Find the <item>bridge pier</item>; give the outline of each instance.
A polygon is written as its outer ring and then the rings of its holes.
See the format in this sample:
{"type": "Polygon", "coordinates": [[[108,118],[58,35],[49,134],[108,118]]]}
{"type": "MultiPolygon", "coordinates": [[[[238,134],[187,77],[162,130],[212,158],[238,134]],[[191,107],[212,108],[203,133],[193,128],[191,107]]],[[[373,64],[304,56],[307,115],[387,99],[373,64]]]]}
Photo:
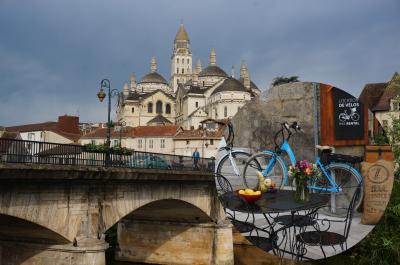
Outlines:
{"type": "Polygon", "coordinates": [[[82,239],[78,241],[76,247],[72,244],[56,245],[51,245],[35,243],[8,241],[0,240],[0,264],[5,265],[56,265],[105,265],[105,251],[108,247],[108,245],[104,240],[88,239],[82,239]]]}
{"type": "Polygon", "coordinates": [[[210,222],[206,223],[195,223],[169,222],[134,220],[122,220],[118,226],[118,240],[119,248],[117,249],[115,259],[119,261],[125,261],[137,263],[162,264],[173,264],[177,265],[190,264],[196,265],[207,264],[229,265],[233,263],[232,224],[228,221],[223,221],[219,223],[210,222]]]}

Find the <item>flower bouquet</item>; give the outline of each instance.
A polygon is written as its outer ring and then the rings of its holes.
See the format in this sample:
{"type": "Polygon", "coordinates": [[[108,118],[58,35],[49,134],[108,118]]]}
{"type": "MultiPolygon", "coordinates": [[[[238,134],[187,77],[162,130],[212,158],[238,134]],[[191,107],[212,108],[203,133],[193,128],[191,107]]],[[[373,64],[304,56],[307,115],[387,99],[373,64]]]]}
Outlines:
{"type": "Polygon", "coordinates": [[[317,174],[318,170],[317,165],[313,164],[306,160],[297,161],[297,162],[295,166],[290,166],[289,169],[289,176],[292,177],[296,186],[295,196],[295,200],[298,202],[305,202],[309,201],[309,190],[307,186],[308,186],[310,179],[311,179],[317,174]]]}

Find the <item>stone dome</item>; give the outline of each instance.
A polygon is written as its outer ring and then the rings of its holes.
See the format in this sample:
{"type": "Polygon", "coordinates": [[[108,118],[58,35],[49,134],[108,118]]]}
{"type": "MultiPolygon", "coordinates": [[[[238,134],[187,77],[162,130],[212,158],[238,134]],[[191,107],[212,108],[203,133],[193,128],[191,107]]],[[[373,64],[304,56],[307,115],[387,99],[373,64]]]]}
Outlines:
{"type": "Polygon", "coordinates": [[[212,95],[221,92],[234,91],[249,92],[244,86],[241,82],[234,78],[230,77],[226,79],[225,79],[223,83],[215,89],[212,93],[212,95]]]}
{"type": "Polygon", "coordinates": [[[209,65],[199,73],[199,77],[213,76],[224,77],[228,77],[228,76],[225,72],[225,71],[221,69],[221,68],[216,65],[209,65]]]}
{"type": "Polygon", "coordinates": [[[166,79],[156,72],[151,72],[143,77],[139,83],[141,84],[146,83],[159,83],[168,85],[166,79]]]}

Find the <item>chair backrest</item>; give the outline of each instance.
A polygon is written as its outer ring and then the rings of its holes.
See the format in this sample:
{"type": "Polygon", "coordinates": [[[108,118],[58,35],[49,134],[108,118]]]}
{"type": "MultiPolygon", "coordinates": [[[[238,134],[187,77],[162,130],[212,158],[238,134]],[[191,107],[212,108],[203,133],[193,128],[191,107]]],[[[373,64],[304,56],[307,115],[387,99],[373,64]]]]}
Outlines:
{"type": "Polygon", "coordinates": [[[216,186],[217,192],[219,195],[228,192],[232,192],[233,190],[232,186],[228,180],[223,175],[219,174],[215,174],[216,186]]]}
{"type": "Polygon", "coordinates": [[[347,239],[349,234],[353,216],[353,214],[356,209],[354,209],[356,204],[356,203],[361,195],[361,188],[363,184],[363,182],[360,182],[357,187],[356,190],[353,195],[349,207],[347,211],[345,222],[344,233],[345,238],[347,239]]]}

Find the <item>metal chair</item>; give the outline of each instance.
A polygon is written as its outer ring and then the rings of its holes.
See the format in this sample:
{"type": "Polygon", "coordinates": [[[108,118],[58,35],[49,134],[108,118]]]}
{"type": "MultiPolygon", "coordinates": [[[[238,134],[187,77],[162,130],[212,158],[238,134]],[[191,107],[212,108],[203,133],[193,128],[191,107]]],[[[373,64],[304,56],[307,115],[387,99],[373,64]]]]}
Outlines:
{"type": "Polygon", "coordinates": [[[315,219],[316,221],[313,227],[315,231],[305,231],[308,228],[304,227],[304,231],[300,233],[296,235],[297,249],[298,251],[296,259],[303,259],[307,252],[306,245],[311,246],[319,246],[325,258],[326,258],[326,254],[323,247],[328,246],[332,247],[336,251],[335,245],[336,247],[338,244],[343,252],[347,249],[347,241],[350,230],[351,227],[355,204],[359,197],[361,193],[361,186],[363,183],[361,182],[357,187],[353,195],[345,217],[343,220],[315,219]],[[327,231],[330,229],[332,223],[344,223],[344,228],[343,233],[339,233],[327,231]]]}
{"type": "MultiPolygon", "coordinates": [[[[238,201],[243,207],[243,212],[247,212],[247,218],[243,221],[237,220],[235,210],[232,214],[226,211],[227,205],[224,205],[224,202],[221,201],[228,218],[232,223],[237,230],[241,233],[249,233],[248,235],[244,235],[245,238],[254,245],[262,249],[267,252],[273,250],[274,250],[274,241],[272,240],[268,231],[255,225],[255,216],[253,207],[245,200],[239,197],[235,197],[238,201]],[[267,237],[260,234],[262,232],[267,235],[267,237]]],[[[229,181],[223,176],[217,174],[216,177],[217,191],[219,195],[221,195],[227,192],[233,192],[233,189],[229,181]]]]}
{"type": "MultiPolygon", "coordinates": [[[[246,233],[251,231],[254,229],[254,225],[248,222],[248,221],[250,217],[250,213],[247,213],[247,217],[244,221],[238,220],[236,218],[236,214],[234,210],[232,213],[226,211],[226,204],[225,206],[222,200],[220,200],[228,219],[229,219],[236,229],[241,233],[246,233]]],[[[217,192],[219,197],[223,194],[229,192],[233,192],[233,190],[232,186],[228,180],[227,178],[220,174],[215,174],[217,192]]]]}

